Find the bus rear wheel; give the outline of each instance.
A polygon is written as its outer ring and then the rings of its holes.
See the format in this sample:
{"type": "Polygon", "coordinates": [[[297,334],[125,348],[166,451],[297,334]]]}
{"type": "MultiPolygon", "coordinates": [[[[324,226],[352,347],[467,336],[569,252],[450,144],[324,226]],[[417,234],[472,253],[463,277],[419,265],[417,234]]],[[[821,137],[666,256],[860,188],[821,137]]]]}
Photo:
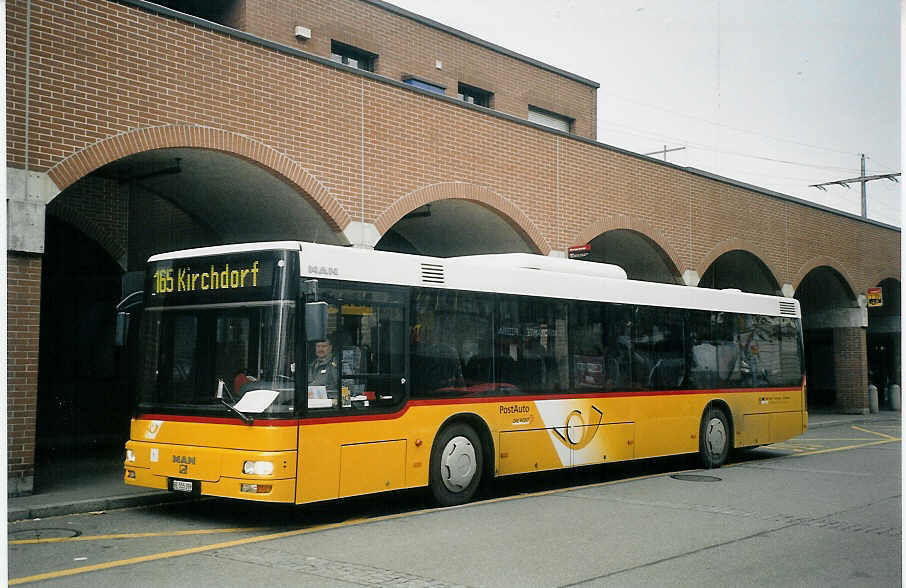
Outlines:
{"type": "Polygon", "coordinates": [[[726,461],[731,449],[731,442],[729,420],[723,409],[709,406],[702,417],[699,440],[700,446],[699,454],[703,467],[707,469],[718,468],[726,461]]]}
{"type": "Polygon", "coordinates": [[[474,495],[481,481],[483,469],[483,456],[480,441],[473,428],[464,423],[455,423],[443,429],[435,440],[432,450],[430,465],[429,485],[435,501],[442,506],[451,506],[468,502],[474,495]]]}

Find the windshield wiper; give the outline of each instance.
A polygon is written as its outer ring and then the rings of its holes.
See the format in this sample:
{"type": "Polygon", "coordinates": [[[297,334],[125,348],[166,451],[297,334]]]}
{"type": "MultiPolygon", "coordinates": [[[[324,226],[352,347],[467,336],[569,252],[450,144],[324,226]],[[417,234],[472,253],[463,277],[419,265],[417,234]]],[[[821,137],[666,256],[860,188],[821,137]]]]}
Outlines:
{"type": "Polygon", "coordinates": [[[217,400],[224,406],[239,417],[246,425],[252,425],[254,421],[254,418],[247,415],[237,409],[232,405],[223,399],[225,390],[230,399],[233,400],[232,396],[227,388],[225,383],[222,379],[218,379],[218,387],[216,395],[217,400]]]}

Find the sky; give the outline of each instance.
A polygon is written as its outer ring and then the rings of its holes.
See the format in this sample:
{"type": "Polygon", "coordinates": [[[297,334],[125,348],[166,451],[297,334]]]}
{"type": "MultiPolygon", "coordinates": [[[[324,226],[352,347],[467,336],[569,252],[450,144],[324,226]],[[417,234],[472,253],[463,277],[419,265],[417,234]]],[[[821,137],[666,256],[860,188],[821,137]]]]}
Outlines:
{"type": "MultiPolygon", "coordinates": [[[[898,0],[595,0],[459,0],[450,3],[433,0],[390,0],[393,4],[508,49],[600,83],[597,95],[597,141],[639,153],[685,147],[667,154],[667,160],[681,166],[689,166],[858,215],[861,210],[861,187],[828,186],[825,193],[808,185],[860,176],[860,153],[866,154],[866,175],[901,172],[900,75],[900,13],[898,0]]],[[[868,218],[901,226],[901,184],[879,179],[867,184],[868,218]]]]}

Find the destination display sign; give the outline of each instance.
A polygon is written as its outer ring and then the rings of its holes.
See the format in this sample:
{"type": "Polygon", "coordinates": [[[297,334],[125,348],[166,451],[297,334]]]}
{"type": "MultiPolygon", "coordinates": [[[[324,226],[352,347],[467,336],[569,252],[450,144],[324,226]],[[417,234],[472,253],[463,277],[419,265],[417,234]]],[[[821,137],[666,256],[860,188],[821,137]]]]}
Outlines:
{"type": "Polygon", "coordinates": [[[281,298],[281,290],[284,284],[289,257],[285,251],[255,251],[233,254],[159,261],[149,264],[146,277],[146,290],[149,306],[204,303],[229,302],[245,300],[263,300],[281,298]]]}

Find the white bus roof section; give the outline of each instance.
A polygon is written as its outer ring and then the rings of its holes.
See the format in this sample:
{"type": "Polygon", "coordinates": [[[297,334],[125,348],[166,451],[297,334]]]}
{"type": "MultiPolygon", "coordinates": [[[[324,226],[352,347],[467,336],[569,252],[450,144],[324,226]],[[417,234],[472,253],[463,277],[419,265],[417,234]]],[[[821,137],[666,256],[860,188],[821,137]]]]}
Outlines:
{"type": "Polygon", "coordinates": [[[581,262],[574,260],[559,258],[527,253],[508,253],[504,254],[492,254],[450,258],[446,260],[447,264],[479,265],[489,268],[512,269],[516,268],[582,275],[614,279],[626,279],[627,275],[624,269],[616,265],[603,263],[581,262]]]}
{"type": "Polygon", "coordinates": [[[152,256],[151,261],[262,250],[300,250],[300,273],[302,277],[483,292],[618,303],[801,318],[799,301],[791,298],[677,285],[628,280],[624,270],[614,265],[521,253],[495,254],[441,258],[301,242],[282,241],[198,248],[152,256]]]}
{"type": "Polygon", "coordinates": [[[299,250],[302,243],[295,241],[274,241],[272,242],[264,242],[237,244],[232,244],[189,249],[153,255],[148,259],[148,263],[167,260],[201,256],[218,255],[252,251],[269,250],[299,250]]]}
{"type": "Polygon", "coordinates": [[[441,258],[303,243],[301,255],[302,276],[331,278],[342,280],[545,297],[695,309],[778,316],[801,317],[798,299],[659,283],[628,280],[624,270],[614,265],[520,253],[441,258]]]}

